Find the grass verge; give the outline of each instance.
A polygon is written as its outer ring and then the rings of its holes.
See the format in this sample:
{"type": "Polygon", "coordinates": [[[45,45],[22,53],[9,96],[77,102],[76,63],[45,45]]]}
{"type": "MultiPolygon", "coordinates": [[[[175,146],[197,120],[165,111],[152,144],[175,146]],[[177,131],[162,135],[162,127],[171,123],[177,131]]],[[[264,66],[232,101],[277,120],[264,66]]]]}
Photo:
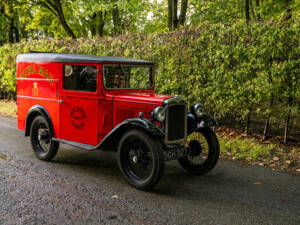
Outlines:
{"type": "Polygon", "coordinates": [[[9,116],[14,116],[15,118],[17,111],[17,105],[15,101],[10,101],[0,100],[0,114],[8,115],[9,116]]]}
{"type": "Polygon", "coordinates": [[[280,169],[292,172],[300,173],[300,148],[294,148],[281,146],[275,143],[267,143],[259,142],[256,138],[242,137],[230,137],[226,136],[218,135],[219,140],[221,149],[221,157],[232,160],[236,160],[242,163],[263,166],[268,166],[273,169],[280,169]]]}

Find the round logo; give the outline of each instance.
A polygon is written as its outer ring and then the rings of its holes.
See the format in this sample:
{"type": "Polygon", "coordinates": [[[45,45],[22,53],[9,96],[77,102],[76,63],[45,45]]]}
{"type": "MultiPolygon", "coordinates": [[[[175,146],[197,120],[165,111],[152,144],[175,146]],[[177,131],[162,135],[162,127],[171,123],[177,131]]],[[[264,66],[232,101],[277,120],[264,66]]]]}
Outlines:
{"type": "Polygon", "coordinates": [[[76,106],[74,107],[73,107],[70,113],[71,122],[74,128],[75,127],[77,129],[82,129],[86,124],[86,116],[85,111],[81,108],[77,106],[76,106]]]}

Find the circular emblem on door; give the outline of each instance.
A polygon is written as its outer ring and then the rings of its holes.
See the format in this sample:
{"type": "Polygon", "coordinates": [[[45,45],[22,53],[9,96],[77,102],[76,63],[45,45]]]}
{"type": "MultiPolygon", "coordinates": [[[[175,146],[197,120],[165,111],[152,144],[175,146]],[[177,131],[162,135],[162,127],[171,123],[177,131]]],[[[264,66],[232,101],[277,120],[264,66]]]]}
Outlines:
{"type": "Polygon", "coordinates": [[[86,124],[86,116],[85,111],[81,108],[77,106],[76,106],[72,108],[70,114],[71,122],[74,128],[75,127],[77,129],[82,129],[86,124]]]}

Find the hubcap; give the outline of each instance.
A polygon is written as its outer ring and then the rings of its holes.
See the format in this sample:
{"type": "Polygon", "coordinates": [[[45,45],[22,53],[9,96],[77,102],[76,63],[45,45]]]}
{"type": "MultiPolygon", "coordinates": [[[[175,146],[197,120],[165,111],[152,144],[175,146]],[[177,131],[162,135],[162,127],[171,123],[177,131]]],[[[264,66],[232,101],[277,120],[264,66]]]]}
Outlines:
{"type": "Polygon", "coordinates": [[[48,128],[46,124],[42,123],[37,123],[39,124],[36,124],[33,130],[33,134],[34,143],[37,147],[41,153],[45,153],[49,151],[51,142],[49,129],[48,128]]]}
{"type": "Polygon", "coordinates": [[[190,152],[188,157],[187,158],[190,164],[200,166],[198,165],[202,165],[206,162],[209,155],[209,148],[208,143],[206,139],[201,133],[198,133],[193,136],[191,141],[188,143],[190,152]]]}
{"type": "Polygon", "coordinates": [[[144,141],[138,137],[132,136],[127,139],[124,144],[123,148],[127,150],[124,150],[124,161],[125,169],[130,176],[135,179],[140,180],[144,180],[148,178],[151,174],[153,169],[153,156],[150,150],[144,141]]]}
{"type": "Polygon", "coordinates": [[[137,156],[134,156],[132,159],[133,162],[136,163],[138,162],[138,160],[137,156]]]}

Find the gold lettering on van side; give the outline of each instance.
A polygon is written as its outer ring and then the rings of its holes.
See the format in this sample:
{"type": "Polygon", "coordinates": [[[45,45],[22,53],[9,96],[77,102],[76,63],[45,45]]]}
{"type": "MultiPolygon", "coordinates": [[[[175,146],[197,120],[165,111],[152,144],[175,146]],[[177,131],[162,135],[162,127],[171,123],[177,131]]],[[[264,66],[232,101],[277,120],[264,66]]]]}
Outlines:
{"type": "Polygon", "coordinates": [[[44,68],[40,66],[38,66],[38,74],[43,74],[44,72],[44,68]]]}
{"type": "Polygon", "coordinates": [[[41,75],[41,76],[46,78],[49,82],[52,87],[53,85],[53,74],[49,72],[48,71],[48,70],[41,66],[37,66],[34,64],[30,65],[28,65],[22,72],[20,75],[20,78],[25,78],[30,75],[32,74],[36,74],[41,75]]]}

